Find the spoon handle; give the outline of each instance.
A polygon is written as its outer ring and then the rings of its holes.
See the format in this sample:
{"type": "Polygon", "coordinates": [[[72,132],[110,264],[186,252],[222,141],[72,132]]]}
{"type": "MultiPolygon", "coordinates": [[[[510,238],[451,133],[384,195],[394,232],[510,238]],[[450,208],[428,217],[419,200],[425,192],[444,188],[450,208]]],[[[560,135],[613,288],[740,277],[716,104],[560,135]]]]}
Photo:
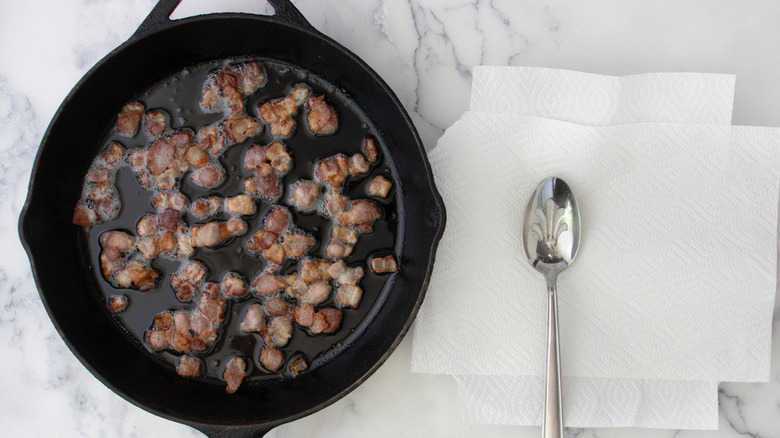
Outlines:
{"type": "Polygon", "coordinates": [[[545,391],[543,421],[543,438],[563,438],[563,427],[560,378],[560,363],[558,341],[557,292],[556,279],[547,282],[548,297],[547,332],[547,349],[545,379],[545,391]]]}

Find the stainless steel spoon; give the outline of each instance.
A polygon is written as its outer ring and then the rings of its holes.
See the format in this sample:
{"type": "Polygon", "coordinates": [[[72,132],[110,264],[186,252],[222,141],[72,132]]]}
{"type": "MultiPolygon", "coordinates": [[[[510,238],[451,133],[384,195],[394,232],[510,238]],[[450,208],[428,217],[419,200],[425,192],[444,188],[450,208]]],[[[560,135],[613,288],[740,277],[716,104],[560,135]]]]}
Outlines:
{"type": "Polygon", "coordinates": [[[561,404],[560,365],[558,341],[557,296],[557,277],[574,259],[579,246],[581,230],[579,212],[575,199],[569,187],[563,180],[553,177],[548,177],[539,184],[528,201],[523,224],[523,245],[529,261],[533,267],[545,276],[548,294],[547,333],[547,349],[545,379],[545,394],[543,424],[543,438],[563,438],[563,422],[561,404]]]}

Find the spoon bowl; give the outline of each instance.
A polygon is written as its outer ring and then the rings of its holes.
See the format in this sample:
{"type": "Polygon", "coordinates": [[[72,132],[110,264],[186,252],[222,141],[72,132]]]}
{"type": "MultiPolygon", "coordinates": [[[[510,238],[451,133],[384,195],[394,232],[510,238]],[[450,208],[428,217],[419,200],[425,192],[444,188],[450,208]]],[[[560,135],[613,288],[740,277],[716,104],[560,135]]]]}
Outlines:
{"type": "Polygon", "coordinates": [[[532,266],[543,274],[546,280],[548,293],[547,332],[547,349],[545,379],[545,395],[543,419],[543,438],[563,438],[563,423],[561,397],[557,305],[557,275],[572,263],[579,249],[581,230],[579,211],[572,191],[564,181],[555,177],[548,177],[539,184],[529,199],[525,213],[522,232],[523,246],[528,259],[532,266]]]}

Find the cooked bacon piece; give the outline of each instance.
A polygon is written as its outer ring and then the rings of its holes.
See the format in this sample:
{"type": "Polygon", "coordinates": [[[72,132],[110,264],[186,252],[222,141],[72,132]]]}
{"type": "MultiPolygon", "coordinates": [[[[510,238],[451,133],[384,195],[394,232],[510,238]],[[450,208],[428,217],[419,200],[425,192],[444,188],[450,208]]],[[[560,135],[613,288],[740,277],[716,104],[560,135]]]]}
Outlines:
{"type": "Polygon", "coordinates": [[[371,138],[366,138],[362,146],[363,151],[369,163],[374,163],[378,161],[378,151],[376,145],[375,140],[371,138]]]}
{"type": "Polygon", "coordinates": [[[328,271],[331,264],[328,260],[317,260],[315,261],[307,262],[302,265],[300,275],[302,280],[307,283],[312,283],[316,281],[328,281],[332,279],[328,271]]]}
{"type": "Polygon", "coordinates": [[[231,118],[226,121],[223,127],[224,136],[232,143],[239,143],[256,136],[262,132],[263,125],[253,119],[244,117],[242,118],[231,118]]]}
{"type": "Polygon", "coordinates": [[[248,96],[256,92],[257,89],[265,86],[267,81],[265,69],[259,62],[253,61],[255,62],[250,62],[244,65],[241,70],[243,74],[238,83],[238,89],[243,95],[248,96]]]}
{"type": "Polygon", "coordinates": [[[204,188],[214,188],[220,185],[225,180],[226,174],[224,169],[220,166],[216,164],[210,164],[196,170],[190,174],[191,181],[197,185],[204,188]]]}
{"type": "Polygon", "coordinates": [[[236,392],[241,385],[246,375],[246,363],[244,359],[239,357],[233,357],[227,364],[222,376],[227,385],[226,390],[227,393],[232,394],[236,392]]]}
{"type": "Polygon", "coordinates": [[[291,217],[289,211],[283,207],[277,207],[265,218],[265,229],[278,235],[282,235],[287,229],[289,225],[291,217]]]}
{"type": "Polygon", "coordinates": [[[338,222],[344,225],[352,225],[371,224],[381,216],[381,209],[372,202],[368,200],[362,200],[351,203],[351,209],[340,213],[337,217],[338,222]]]}
{"type": "Polygon", "coordinates": [[[122,231],[113,230],[102,233],[99,239],[99,242],[102,248],[114,248],[123,253],[132,249],[135,245],[135,238],[129,234],[122,231]]]}
{"type": "Polygon", "coordinates": [[[249,306],[240,325],[240,329],[245,332],[259,332],[266,328],[265,317],[262,306],[259,304],[254,304],[249,306]]]}
{"type": "Polygon", "coordinates": [[[356,285],[344,284],[338,287],[335,299],[338,304],[342,307],[350,307],[357,308],[362,298],[363,291],[362,288],[356,285]]]}
{"type": "Polygon", "coordinates": [[[300,326],[308,328],[312,326],[315,310],[313,304],[303,304],[298,307],[292,307],[291,312],[292,317],[300,326]]]}
{"type": "MultiPolygon", "coordinates": [[[[100,194],[94,193],[94,192],[87,197],[94,202],[96,215],[99,221],[106,221],[115,218],[119,212],[121,205],[118,197],[111,191],[106,194],[100,194]]],[[[107,190],[113,190],[109,188],[107,190]]]]}
{"type": "Polygon", "coordinates": [[[353,245],[357,243],[358,239],[358,232],[348,227],[343,226],[339,225],[334,225],[331,231],[331,238],[353,245]]]}
{"type": "Polygon", "coordinates": [[[185,352],[190,350],[191,341],[190,328],[190,320],[188,314],[184,311],[180,310],[173,313],[173,332],[171,344],[175,351],[185,352]]]}
{"type": "Polygon", "coordinates": [[[285,287],[285,283],[279,280],[273,275],[269,273],[266,273],[256,278],[252,284],[252,286],[258,293],[262,295],[266,295],[274,293],[285,287]]]}
{"type": "Polygon", "coordinates": [[[281,183],[279,177],[273,173],[265,177],[261,175],[256,175],[244,181],[244,193],[257,194],[261,196],[273,199],[278,198],[281,194],[281,183]]]}
{"type": "Polygon", "coordinates": [[[128,306],[128,298],[124,295],[113,295],[108,298],[108,305],[111,312],[116,313],[120,313],[124,311],[128,306]]]}
{"type": "Polygon", "coordinates": [[[180,358],[176,368],[179,375],[183,377],[199,377],[201,370],[201,361],[197,358],[185,355],[180,358]]]}
{"type": "Polygon", "coordinates": [[[152,110],[147,112],[144,119],[145,123],[146,131],[150,137],[156,137],[160,135],[166,129],[167,125],[167,117],[162,111],[158,110],[152,110]]]}
{"type": "Polygon", "coordinates": [[[266,156],[265,152],[266,148],[258,145],[254,145],[247,150],[244,159],[244,167],[247,172],[252,172],[257,171],[262,176],[269,176],[274,170],[266,156]]]}
{"type": "Polygon", "coordinates": [[[286,256],[284,248],[280,243],[274,243],[264,251],[264,255],[267,260],[275,264],[280,265],[284,263],[286,256]]]}
{"type": "Polygon", "coordinates": [[[156,287],[156,281],[159,277],[159,272],[153,269],[148,268],[147,266],[139,261],[135,260],[128,263],[126,267],[121,271],[117,273],[116,278],[118,284],[122,287],[134,287],[141,291],[146,291],[156,287]]]}
{"type": "Polygon", "coordinates": [[[203,109],[208,112],[218,109],[220,101],[219,90],[214,86],[209,86],[204,89],[202,98],[200,104],[203,109]]]}
{"type": "Polygon", "coordinates": [[[191,243],[194,248],[201,247],[210,247],[218,245],[222,242],[219,224],[216,222],[211,222],[200,226],[193,226],[191,229],[191,243]]]}
{"type": "Polygon", "coordinates": [[[136,247],[141,254],[145,259],[150,260],[157,257],[159,253],[156,248],[155,241],[155,236],[144,236],[138,240],[136,247]]]}
{"type": "Polygon", "coordinates": [[[174,209],[170,208],[166,208],[158,213],[157,217],[157,221],[162,228],[169,231],[177,231],[181,223],[181,213],[174,209]]]}
{"type": "Polygon", "coordinates": [[[338,154],[324,159],[315,167],[315,176],[319,181],[324,181],[333,188],[336,189],[340,188],[349,174],[349,162],[346,156],[338,154]]]}
{"type": "Polygon", "coordinates": [[[352,157],[349,158],[349,162],[348,166],[350,175],[355,176],[361,175],[367,173],[370,169],[370,164],[364,155],[359,153],[355,153],[352,157]]]}
{"type": "Polygon", "coordinates": [[[130,151],[129,157],[129,162],[132,169],[136,172],[146,168],[148,160],[148,150],[141,148],[135,148],[130,151]]]}
{"type": "Polygon", "coordinates": [[[129,137],[131,137],[135,135],[140,124],[141,118],[144,112],[144,107],[142,103],[134,102],[125,105],[118,116],[116,129],[118,134],[129,137]]]}
{"type": "Polygon", "coordinates": [[[159,139],[153,143],[153,144],[149,151],[148,159],[149,169],[153,175],[160,175],[162,172],[175,164],[173,160],[175,152],[175,146],[166,139],[159,139]]]}
{"type": "Polygon", "coordinates": [[[389,192],[393,185],[392,181],[380,175],[376,177],[369,183],[367,191],[372,196],[377,196],[382,198],[386,198],[389,192]]]}
{"type": "Polygon", "coordinates": [[[280,316],[272,319],[265,329],[260,333],[266,345],[270,348],[276,348],[286,346],[291,337],[293,328],[290,318],[286,316],[280,316]]]}
{"type": "Polygon", "coordinates": [[[326,257],[333,259],[340,258],[345,258],[351,255],[353,250],[353,246],[342,242],[337,240],[330,240],[326,248],[326,257]]]}
{"type": "Polygon", "coordinates": [[[192,247],[190,234],[176,233],[177,249],[177,255],[180,257],[186,257],[191,256],[194,252],[194,248],[192,247]]]}
{"type": "Polygon", "coordinates": [[[254,198],[246,194],[242,194],[230,198],[226,198],[225,202],[225,206],[228,212],[234,214],[247,216],[255,214],[256,208],[254,198]]]}
{"type": "Polygon", "coordinates": [[[348,267],[342,259],[331,265],[328,270],[329,275],[339,284],[344,285],[344,284],[355,285],[361,280],[364,275],[364,271],[361,266],[353,267],[348,267]]]}
{"type": "Polygon", "coordinates": [[[197,337],[201,341],[206,345],[210,344],[215,340],[217,336],[215,328],[215,324],[200,312],[194,312],[190,318],[190,329],[197,337]]]}
{"type": "Polygon", "coordinates": [[[260,363],[269,371],[274,372],[278,371],[281,367],[283,363],[284,359],[284,354],[279,350],[274,349],[263,346],[260,353],[259,358],[260,363]]]}
{"type": "Polygon", "coordinates": [[[154,207],[159,210],[169,208],[181,212],[187,207],[187,198],[183,195],[181,193],[169,191],[161,191],[152,198],[151,202],[154,207]]]}
{"type": "Polygon", "coordinates": [[[151,348],[155,350],[160,351],[170,348],[170,339],[171,337],[169,331],[166,329],[162,330],[154,329],[146,332],[146,338],[148,343],[151,348]]]}
{"type": "Polygon", "coordinates": [[[218,156],[226,149],[226,140],[225,138],[216,127],[206,127],[199,130],[199,135],[201,138],[200,147],[214,156],[218,156]]]}
{"type": "Polygon", "coordinates": [[[125,157],[126,152],[120,143],[115,141],[111,143],[101,155],[101,158],[109,165],[114,165],[125,157]]]}
{"type": "Polygon", "coordinates": [[[264,122],[270,124],[270,131],[272,135],[279,137],[287,137],[291,135],[296,125],[293,116],[297,114],[300,107],[304,102],[309,93],[308,88],[301,87],[297,87],[290,92],[286,97],[273,100],[266,102],[259,107],[260,115],[264,122]]]}
{"type": "Polygon", "coordinates": [[[304,358],[299,358],[291,363],[289,368],[292,376],[294,378],[302,372],[309,368],[304,358]]]}
{"type": "Polygon", "coordinates": [[[323,308],[318,313],[323,315],[327,324],[328,324],[328,328],[323,331],[323,333],[331,333],[338,329],[343,319],[343,311],[339,309],[331,308],[323,308]]]}
{"type": "Polygon", "coordinates": [[[105,167],[100,167],[95,169],[88,172],[85,177],[85,181],[90,182],[98,183],[102,183],[109,182],[111,178],[111,173],[109,169],[105,167]]]}
{"type": "Polygon", "coordinates": [[[300,211],[309,211],[314,208],[319,194],[319,185],[313,181],[305,180],[301,180],[293,185],[290,196],[288,200],[288,203],[300,211]]]}
{"type": "Polygon", "coordinates": [[[184,129],[169,136],[168,139],[177,149],[178,151],[182,152],[187,150],[189,145],[193,143],[195,137],[192,131],[188,129],[184,129]]]}
{"type": "Polygon", "coordinates": [[[290,170],[292,166],[292,159],[283,142],[277,141],[267,146],[265,150],[265,157],[270,163],[270,164],[276,171],[284,173],[290,170]]]}
{"type": "Polygon", "coordinates": [[[324,315],[320,312],[316,312],[313,316],[313,320],[310,329],[312,334],[318,334],[322,333],[329,328],[329,326],[326,320],[324,315]]]}
{"type": "Polygon", "coordinates": [[[151,235],[158,232],[159,228],[157,216],[153,214],[148,214],[141,217],[138,221],[136,225],[136,231],[139,236],[146,236],[151,235]]]}
{"type": "Polygon", "coordinates": [[[181,274],[187,279],[197,285],[199,285],[204,282],[208,274],[208,270],[204,264],[196,260],[192,260],[187,264],[181,274]]]}
{"type": "Polygon", "coordinates": [[[309,110],[307,118],[311,131],[317,134],[324,135],[334,134],[338,127],[338,115],[335,109],[324,101],[325,95],[318,96],[310,96],[306,102],[306,106],[309,110]]]}
{"type": "Polygon", "coordinates": [[[241,297],[245,295],[247,291],[247,286],[245,281],[242,277],[237,274],[233,273],[228,273],[223,279],[221,284],[221,288],[222,292],[226,297],[230,298],[237,297],[241,297]]]}
{"type": "Polygon", "coordinates": [[[223,96],[227,102],[227,106],[229,110],[229,116],[235,117],[244,114],[245,108],[243,97],[240,92],[231,86],[227,86],[222,89],[223,96]]]}
{"type": "Polygon", "coordinates": [[[268,299],[265,304],[265,308],[270,316],[283,316],[287,315],[288,310],[289,306],[286,301],[281,298],[275,296],[268,299]]]}
{"type": "Polygon", "coordinates": [[[251,252],[257,254],[263,253],[267,249],[275,242],[278,237],[276,233],[271,232],[264,229],[262,229],[259,231],[247,241],[246,248],[251,252]]]}
{"type": "Polygon", "coordinates": [[[198,145],[194,145],[189,147],[186,151],[184,155],[185,160],[193,166],[197,168],[201,168],[205,166],[209,163],[209,158],[205,151],[198,145]]]}
{"type": "Polygon", "coordinates": [[[316,242],[315,240],[302,234],[288,234],[282,239],[281,245],[287,258],[298,258],[304,255],[316,242]]]}
{"type": "Polygon", "coordinates": [[[192,297],[197,291],[197,286],[192,282],[183,278],[183,277],[177,274],[173,274],[171,277],[171,285],[174,290],[175,294],[177,298],[180,302],[186,302],[190,301],[192,297]]]}
{"type": "Polygon", "coordinates": [[[226,301],[217,295],[218,285],[214,284],[207,284],[202,293],[198,304],[198,308],[210,321],[219,323],[223,322],[226,305],[226,301]]]}
{"type": "Polygon", "coordinates": [[[222,67],[218,72],[215,78],[215,85],[221,90],[228,86],[233,88],[237,88],[240,74],[229,67],[222,67]]]}
{"type": "Polygon", "coordinates": [[[285,289],[288,295],[294,298],[299,298],[307,292],[308,288],[308,284],[304,282],[301,278],[300,274],[291,274],[284,277],[285,289]]]}
{"type": "Polygon", "coordinates": [[[191,209],[193,215],[201,219],[218,214],[222,206],[222,199],[215,196],[213,197],[199,199],[193,202],[191,209]]]}
{"type": "Polygon", "coordinates": [[[388,255],[384,257],[376,257],[372,258],[370,263],[373,271],[377,273],[393,273],[398,271],[398,267],[397,262],[393,255],[388,255]]]}
{"type": "Polygon", "coordinates": [[[326,211],[329,216],[335,218],[347,207],[349,200],[346,196],[341,195],[335,191],[329,191],[326,196],[326,211]]]}
{"type": "Polygon", "coordinates": [[[72,220],[73,224],[80,226],[85,227],[89,226],[97,222],[98,218],[96,212],[85,205],[86,204],[78,203],[74,209],[73,218],[72,220]]]}
{"type": "Polygon", "coordinates": [[[327,281],[316,281],[311,283],[305,293],[299,298],[302,303],[307,304],[319,305],[325,301],[330,297],[332,289],[330,285],[327,281]]]}
{"type": "MultiPolygon", "coordinates": [[[[228,220],[225,224],[226,229],[229,233],[229,237],[242,235],[246,233],[247,229],[247,223],[240,219],[235,218],[228,220]]],[[[228,240],[226,238],[222,240],[228,240]]]]}

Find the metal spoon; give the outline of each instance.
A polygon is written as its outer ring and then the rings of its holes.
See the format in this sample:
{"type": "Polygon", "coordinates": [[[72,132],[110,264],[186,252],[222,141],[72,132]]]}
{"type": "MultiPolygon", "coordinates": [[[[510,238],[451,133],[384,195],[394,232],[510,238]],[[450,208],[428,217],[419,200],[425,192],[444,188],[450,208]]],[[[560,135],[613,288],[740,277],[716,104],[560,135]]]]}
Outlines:
{"type": "Polygon", "coordinates": [[[548,294],[547,335],[547,349],[545,379],[545,394],[543,424],[543,438],[563,438],[563,422],[561,404],[560,366],[558,339],[557,297],[556,286],[558,274],[566,268],[574,259],[579,246],[581,229],[579,213],[575,199],[569,187],[563,180],[549,176],[540,183],[528,201],[523,224],[523,245],[529,261],[533,267],[545,276],[548,294]]]}

